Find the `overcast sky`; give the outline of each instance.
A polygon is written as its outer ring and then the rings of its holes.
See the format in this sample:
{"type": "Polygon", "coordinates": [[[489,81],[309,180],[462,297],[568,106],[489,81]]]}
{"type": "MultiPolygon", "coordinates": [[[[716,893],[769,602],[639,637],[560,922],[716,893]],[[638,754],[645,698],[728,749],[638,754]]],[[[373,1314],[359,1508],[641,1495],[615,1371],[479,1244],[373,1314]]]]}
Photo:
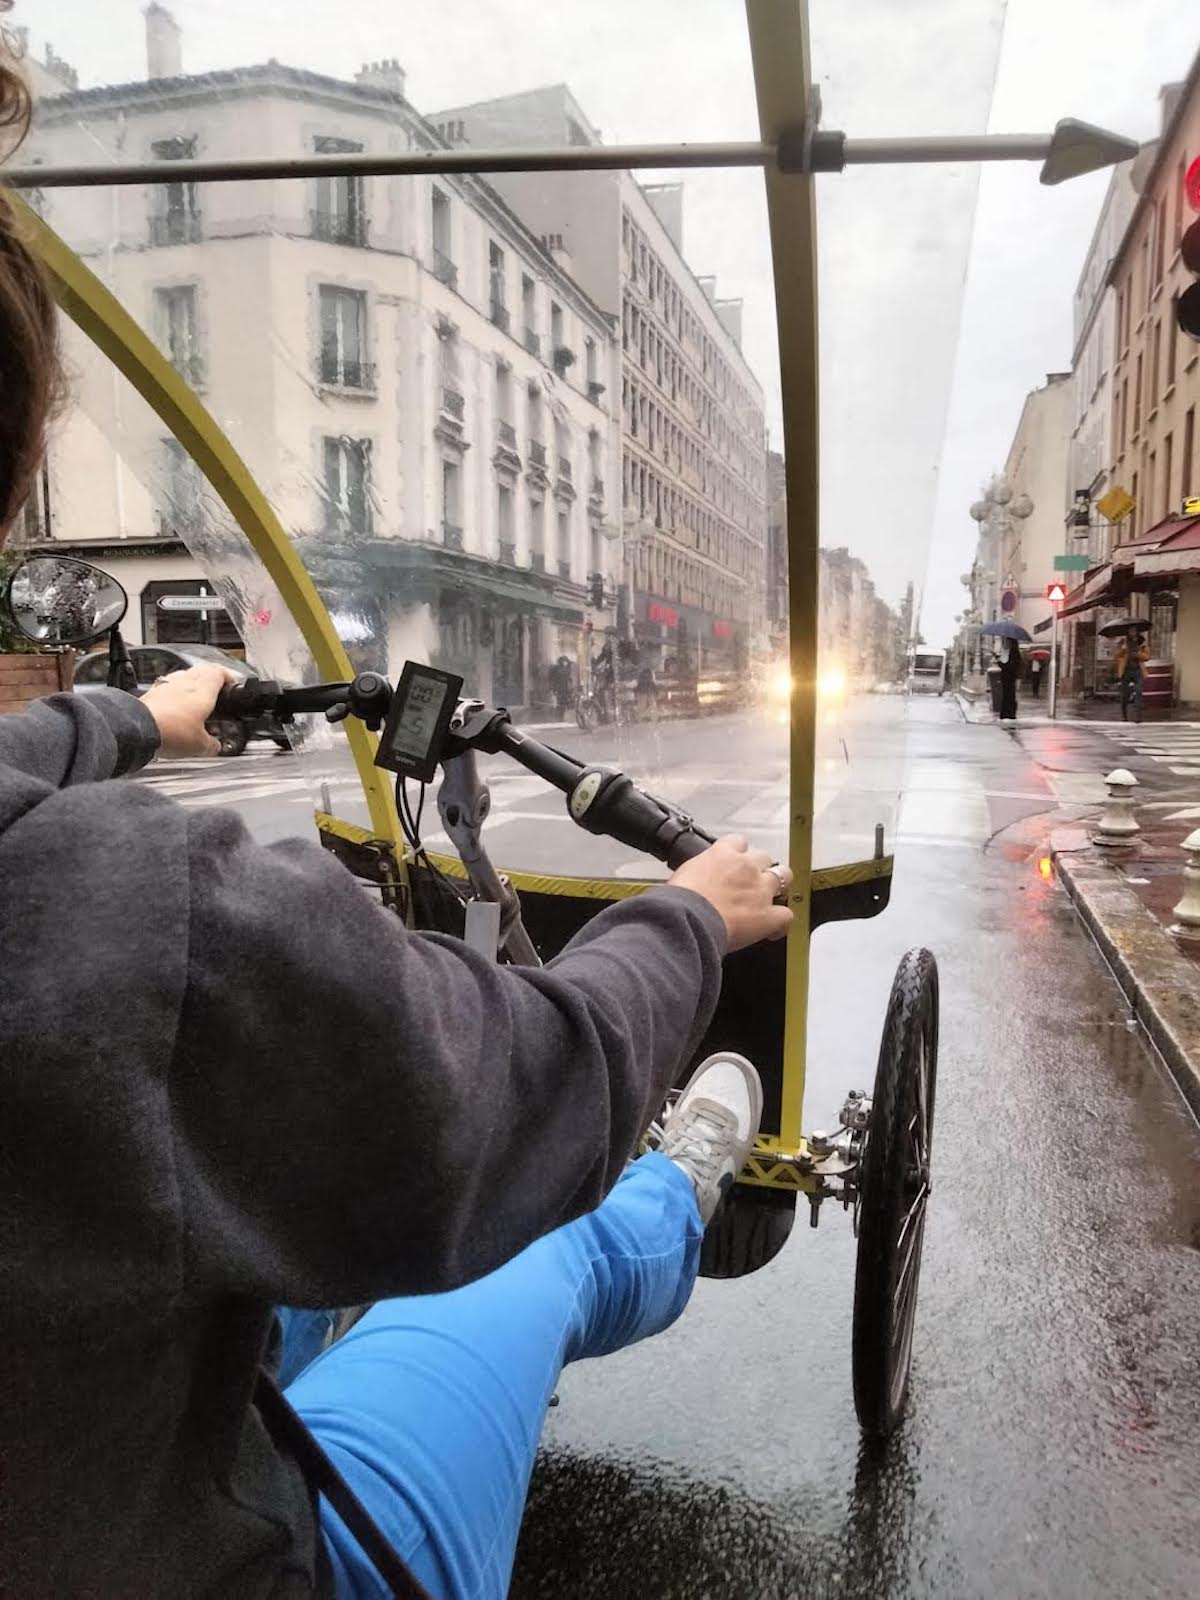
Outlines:
{"type": "MultiPolygon", "coordinates": [[[[970,566],[975,530],[965,511],[987,475],[1003,461],[1026,391],[1071,362],[1071,297],[1107,180],[1101,175],[1043,190],[1034,165],[1002,168],[857,171],[820,180],[824,413],[822,542],[847,545],[866,560],[886,597],[895,601],[910,576],[920,588],[929,561],[923,625],[930,642],[946,642],[964,597],[957,578],[970,566]]],[[[738,0],[574,0],[554,6],[521,0],[174,0],[188,72],[269,59],[349,77],[364,60],[396,56],[408,73],[407,95],[420,110],[433,110],[553,81],[567,81],[607,142],[755,137],[756,123],[743,9],[738,0]]],[[[1184,75],[1200,39],[1195,7],[1174,0],[931,0],[814,0],[813,73],[822,86],[826,125],[854,133],[1048,130],[1059,116],[1075,115],[1142,139],[1157,132],[1159,84],[1184,75]]],[[[719,293],[745,299],[745,352],[764,383],[773,441],[781,439],[772,288],[761,179],[751,173],[688,175],[684,251],[696,272],[717,272],[719,293]]],[[[29,27],[38,56],[47,41],[78,69],[83,86],[145,76],[142,0],[18,0],[12,21],[29,27]]]]}

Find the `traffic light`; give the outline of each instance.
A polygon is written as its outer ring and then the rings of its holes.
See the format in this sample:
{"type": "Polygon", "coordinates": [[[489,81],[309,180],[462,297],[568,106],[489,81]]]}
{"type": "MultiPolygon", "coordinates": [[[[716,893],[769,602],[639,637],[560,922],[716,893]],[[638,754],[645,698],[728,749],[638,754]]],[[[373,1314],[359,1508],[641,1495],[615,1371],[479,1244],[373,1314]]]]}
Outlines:
{"type": "MultiPolygon", "coordinates": [[[[1180,252],[1184,267],[1198,278],[1177,299],[1177,320],[1179,328],[1192,339],[1200,341],[1200,215],[1188,225],[1180,242],[1180,252]]],[[[1186,199],[1193,211],[1200,212],[1200,155],[1189,166],[1184,182],[1186,199]]]]}
{"type": "Polygon", "coordinates": [[[1047,585],[1046,592],[1047,599],[1053,603],[1059,603],[1065,600],[1067,596],[1067,590],[1064,584],[1056,581],[1047,585]]]}

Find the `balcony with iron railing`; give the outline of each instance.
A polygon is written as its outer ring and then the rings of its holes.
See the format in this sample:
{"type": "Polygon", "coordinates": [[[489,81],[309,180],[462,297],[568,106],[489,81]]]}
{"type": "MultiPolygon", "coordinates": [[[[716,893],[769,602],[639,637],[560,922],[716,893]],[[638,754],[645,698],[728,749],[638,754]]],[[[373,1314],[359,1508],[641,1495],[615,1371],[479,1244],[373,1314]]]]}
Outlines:
{"type": "Polygon", "coordinates": [[[150,243],[156,247],[199,242],[203,236],[202,219],[198,213],[183,211],[152,214],[149,221],[150,243]]]}
{"type": "Polygon", "coordinates": [[[322,384],[347,390],[373,394],[376,388],[376,368],[373,362],[340,358],[324,353],[319,360],[319,379],[322,384]]]}
{"type": "Polygon", "coordinates": [[[432,271],[436,279],[452,289],[457,288],[457,269],[456,265],[449,255],[442,251],[435,248],[432,253],[432,271]]]}
{"type": "Polygon", "coordinates": [[[309,211],[310,235],[317,240],[356,247],[365,247],[368,241],[367,219],[364,213],[340,213],[317,209],[309,211]]]}
{"type": "Polygon", "coordinates": [[[444,546],[451,550],[461,552],[464,547],[464,532],[462,527],[447,521],[442,522],[442,541],[444,546]]]}

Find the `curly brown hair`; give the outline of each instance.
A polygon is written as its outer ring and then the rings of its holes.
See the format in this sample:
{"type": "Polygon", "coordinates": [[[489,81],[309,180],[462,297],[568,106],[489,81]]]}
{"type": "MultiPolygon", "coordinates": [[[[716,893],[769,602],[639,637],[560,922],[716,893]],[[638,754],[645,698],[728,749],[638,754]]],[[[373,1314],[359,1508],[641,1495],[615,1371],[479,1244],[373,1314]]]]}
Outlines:
{"type": "MultiPolygon", "coordinates": [[[[63,380],[55,303],[44,274],[23,238],[15,210],[0,189],[0,544],[27,496],[44,455],[47,423],[62,396],[63,380]]],[[[31,117],[31,94],[16,68],[16,59],[8,36],[0,28],[0,145],[6,158],[17,149],[27,133],[31,117]]],[[[11,8],[12,0],[0,0],[0,16],[11,8]]]]}

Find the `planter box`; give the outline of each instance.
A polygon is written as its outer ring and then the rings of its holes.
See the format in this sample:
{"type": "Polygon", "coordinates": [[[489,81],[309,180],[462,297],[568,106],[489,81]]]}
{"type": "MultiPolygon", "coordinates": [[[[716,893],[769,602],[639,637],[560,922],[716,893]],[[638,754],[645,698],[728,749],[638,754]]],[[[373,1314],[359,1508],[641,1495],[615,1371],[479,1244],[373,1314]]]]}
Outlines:
{"type": "Polygon", "coordinates": [[[55,653],[0,654],[0,714],[22,710],[35,700],[60,691],[68,691],[72,688],[74,660],[73,651],[55,653]]]}

